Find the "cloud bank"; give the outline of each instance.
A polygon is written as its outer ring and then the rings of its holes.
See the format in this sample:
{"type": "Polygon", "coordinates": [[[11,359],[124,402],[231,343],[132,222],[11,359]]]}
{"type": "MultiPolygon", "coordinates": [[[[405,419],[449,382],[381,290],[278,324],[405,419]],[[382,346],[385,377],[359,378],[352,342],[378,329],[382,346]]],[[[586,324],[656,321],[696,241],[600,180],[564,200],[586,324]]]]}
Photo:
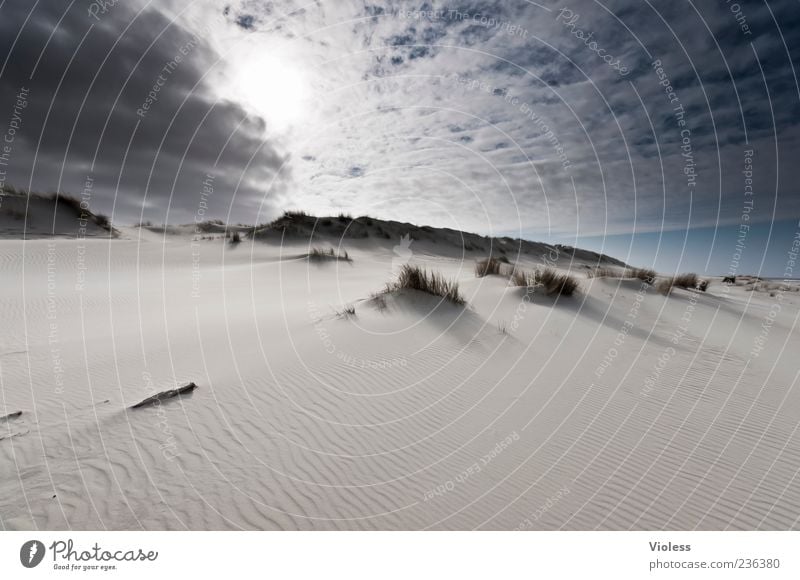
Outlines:
{"type": "Polygon", "coordinates": [[[216,175],[212,213],[236,221],[265,221],[287,206],[319,213],[343,211],[491,233],[574,236],[739,224],[745,201],[745,158],[751,159],[752,221],[800,217],[800,197],[795,194],[800,89],[793,70],[800,38],[800,15],[790,1],[745,6],[726,2],[665,4],[618,2],[302,2],[245,0],[222,5],[206,2],[113,6],[98,19],[86,14],[92,3],[41,3],[33,10],[20,1],[2,7],[3,94],[0,112],[10,112],[19,87],[31,88],[20,140],[14,145],[14,184],[42,189],[79,189],[88,174],[94,175],[98,208],[130,221],[143,212],[146,218],[174,222],[192,219],[206,174],[216,175]],[[163,78],[165,68],[179,53],[184,59],[163,78]],[[157,97],[143,116],[140,112],[156,86],[157,97]]]}

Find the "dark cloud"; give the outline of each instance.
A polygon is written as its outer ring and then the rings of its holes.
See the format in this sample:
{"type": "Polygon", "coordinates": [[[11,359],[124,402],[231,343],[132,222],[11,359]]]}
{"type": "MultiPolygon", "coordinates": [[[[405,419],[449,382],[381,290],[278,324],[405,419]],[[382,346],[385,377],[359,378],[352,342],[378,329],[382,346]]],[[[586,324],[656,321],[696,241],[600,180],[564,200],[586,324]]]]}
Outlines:
{"type": "MultiPolygon", "coordinates": [[[[800,55],[800,13],[795,2],[782,0],[765,5],[740,2],[750,32],[745,34],[727,2],[673,3],[573,0],[568,3],[484,0],[426,2],[343,0],[318,2],[243,0],[223,6],[208,2],[196,16],[198,21],[219,21],[224,33],[215,43],[200,41],[170,77],[166,89],[142,120],[136,113],[166,62],[192,38],[190,32],[155,8],[137,15],[119,3],[98,24],[86,17],[86,2],[69,12],[47,44],[63,9],[56,1],[38,5],[6,62],[0,113],[10,112],[19,86],[31,86],[31,103],[14,153],[23,185],[28,180],[34,154],[39,147],[33,182],[42,189],[54,189],[61,174],[66,188],[78,188],[98,151],[94,170],[104,190],[97,195],[104,212],[121,175],[119,203],[136,210],[144,193],[163,212],[176,179],[173,211],[191,217],[206,171],[217,173],[217,216],[224,217],[239,178],[244,177],[232,214],[248,221],[284,159],[273,142],[263,143],[264,121],[248,115],[238,103],[218,102],[213,77],[202,78],[234,37],[262,42],[311,79],[315,99],[283,148],[294,156],[290,205],[318,212],[345,210],[413,221],[458,219],[460,226],[485,232],[497,226],[508,232],[523,220],[529,233],[535,226],[568,234],[668,227],[734,223],[741,215],[743,150],[752,147],[759,192],[753,219],[800,216],[800,196],[796,196],[800,94],[793,68],[800,55]],[[698,183],[692,192],[688,187],[677,115],[651,64],[659,59],[684,111],[698,183]],[[475,190],[490,213],[490,226],[475,210],[475,190]],[[603,53],[629,69],[624,75],[603,60],[603,53]],[[566,6],[577,19],[569,25],[558,14],[566,6]],[[348,195],[331,196],[345,186],[348,195]]],[[[1,9],[0,48],[7,54],[29,7],[18,1],[1,9]]]]}
{"type": "Polygon", "coordinates": [[[256,21],[254,16],[249,14],[241,14],[236,17],[235,22],[238,26],[246,30],[253,30],[255,27],[256,21]]]}
{"type": "Polygon", "coordinates": [[[11,111],[19,87],[29,88],[29,100],[23,116],[23,128],[16,140],[7,182],[37,190],[80,191],[89,175],[94,181],[92,206],[108,214],[116,200],[116,219],[131,222],[145,205],[145,217],[155,220],[186,221],[193,219],[207,174],[215,174],[215,193],[209,204],[216,215],[226,215],[232,203],[232,215],[250,218],[267,193],[266,186],[285,161],[270,143],[263,142],[264,121],[248,115],[239,104],[219,100],[212,89],[211,76],[204,78],[218,58],[202,36],[196,36],[155,9],[136,10],[121,2],[94,19],[87,13],[89,2],[77,2],[69,7],[58,1],[45,1],[33,8],[28,2],[5,3],[0,21],[0,54],[8,56],[0,80],[0,115],[11,111]]]}

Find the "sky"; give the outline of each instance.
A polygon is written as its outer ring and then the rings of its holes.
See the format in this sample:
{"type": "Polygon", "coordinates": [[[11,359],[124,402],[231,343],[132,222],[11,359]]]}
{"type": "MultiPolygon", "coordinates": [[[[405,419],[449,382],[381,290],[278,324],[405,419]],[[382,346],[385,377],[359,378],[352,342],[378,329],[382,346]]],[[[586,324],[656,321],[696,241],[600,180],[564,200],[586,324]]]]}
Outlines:
{"type": "Polygon", "coordinates": [[[200,218],[217,218],[236,223],[266,223],[286,209],[302,209],[317,215],[345,212],[495,235],[509,235],[599,249],[632,263],[661,269],[728,273],[734,255],[738,271],[782,277],[800,217],[798,137],[800,86],[794,65],[800,56],[800,11],[795,0],[770,2],[468,1],[416,2],[352,0],[192,2],[5,0],[0,7],[0,131],[9,150],[0,150],[0,183],[37,191],[63,191],[91,198],[91,207],[118,222],[188,223],[200,218]]]}

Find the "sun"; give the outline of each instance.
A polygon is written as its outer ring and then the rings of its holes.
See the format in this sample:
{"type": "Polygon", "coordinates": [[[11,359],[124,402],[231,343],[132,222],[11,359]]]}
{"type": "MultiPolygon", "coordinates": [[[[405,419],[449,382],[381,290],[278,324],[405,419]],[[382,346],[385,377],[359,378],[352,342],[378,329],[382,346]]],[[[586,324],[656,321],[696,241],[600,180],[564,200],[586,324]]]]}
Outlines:
{"type": "Polygon", "coordinates": [[[233,98],[241,102],[267,121],[268,129],[282,131],[286,130],[300,121],[306,111],[308,98],[308,89],[307,82],[300,67],[291,64],[289,59],[274,55],[252,54],[246,58],[238,59],[233,82],[233,98]]]}

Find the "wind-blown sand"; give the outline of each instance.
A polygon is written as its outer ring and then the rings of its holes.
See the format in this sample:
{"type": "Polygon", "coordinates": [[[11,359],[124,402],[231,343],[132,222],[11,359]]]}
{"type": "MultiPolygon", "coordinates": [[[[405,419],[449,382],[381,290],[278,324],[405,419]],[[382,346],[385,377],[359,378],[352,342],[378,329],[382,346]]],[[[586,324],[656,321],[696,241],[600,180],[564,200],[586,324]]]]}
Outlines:
{"type": "MultiPolygon", "coordinates": [[[[586,279],[583,263],[561,253],[558,266],[580,275],[581,288],[574,297],[557,299],[534,294],[531,303],[503,277],[475,278],[472,264],[485,254],[451,255],[430,241],[399,245],[401,231],[381,245],[370,239],[345,242],[352,261],[308,262],[306,245],[245,240],[239,245],[128,228],[119,240],[1,240],[0,417],[22,410],[22,415],[0,422],[0,524],[1,528],[92,529],[783,529],[800,527],[800,466],[797,292],[752,292],[714,282],[707,293],[676,289],[668,298],[634,280],[586,279]],[[384,306],[371,298],[408,259],[458,279],[469,305],[464,309],[415,292],[388,296],[384,306]],[[150,408],[129,409],[147,396],[194,381],[197,390],[150,408]],[[757,357],[752,352],[759,335],[767,341],[757,357]],[[346,305],[355,305],[355,316],[336,315],[346,305]]],[[[534,268],[540,256],[527,253],[519,262],[534,268]]]]}

